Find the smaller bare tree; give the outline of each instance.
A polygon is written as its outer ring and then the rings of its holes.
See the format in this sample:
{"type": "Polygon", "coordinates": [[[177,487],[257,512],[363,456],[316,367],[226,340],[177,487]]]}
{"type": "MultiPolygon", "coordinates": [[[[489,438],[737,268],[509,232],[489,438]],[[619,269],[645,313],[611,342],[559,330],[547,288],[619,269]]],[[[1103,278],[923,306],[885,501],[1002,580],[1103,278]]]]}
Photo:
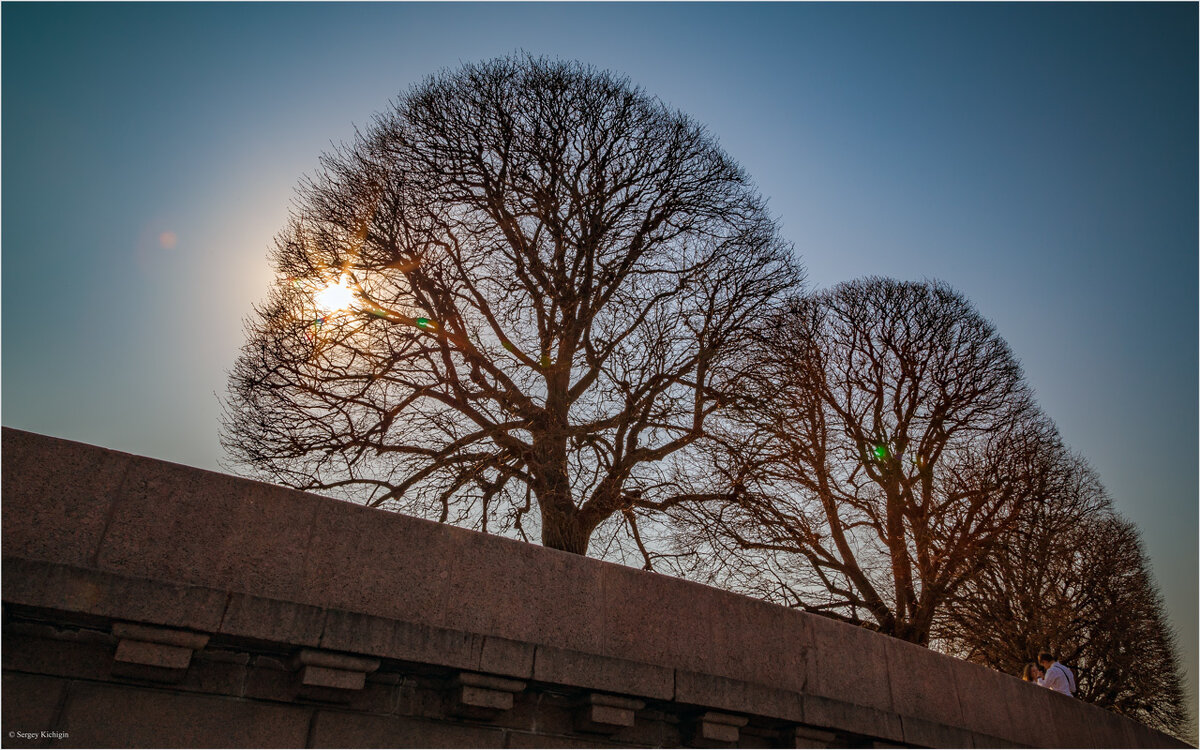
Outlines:
{"type": "Polygon", "coordinates": [[[1184,739],[1188,723],[1180,667],[1174,641],[1135,526],[1113,514],[1109,499],[1094,472],[1080,458],[1072,458],[1064,467],[1058,491],[1044,502],[1026,506],[1017,524],[994,551],[988,566],[964,585],[939,617],[936,637],[940,647],[957,656],[1015,675],[1042,650],[1049,650],[1076,672],[1079,698],[1184,739]]]}
{"type": "Polygon", "coordinates": [[[744,395],[741,430],[728,433],[723,465],[739,489],[730,501],[676,514],[691,539],[709,554],[708,579],[925,645],[940,606],[981,568],[1022,507],[1047,492],[1048,469],[1059,444],[1054,427],[1037,412],[1008,346],[962,296],[940,283],[906,283],[870,277],[801,300],[768,321],[761,333],[757,378],[744,395]]]}

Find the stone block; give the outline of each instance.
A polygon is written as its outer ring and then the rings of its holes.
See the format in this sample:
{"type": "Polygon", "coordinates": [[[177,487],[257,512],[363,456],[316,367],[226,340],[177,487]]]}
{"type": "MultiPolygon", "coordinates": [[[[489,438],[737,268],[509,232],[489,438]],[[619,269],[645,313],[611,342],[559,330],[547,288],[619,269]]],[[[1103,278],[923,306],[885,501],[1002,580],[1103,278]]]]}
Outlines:
{"type": "Polygon", "coordinates": [[[3,580],[4,602],[27,606],[213,632],[219,626],[228,596],[224,591],[121,575],[46,562],[5,557],[0,570],[3,580]]]}
{"type": "Polygon", "coordinates": [[[694,721],[690,745],[694,747],[729,747],[737,744],[739,737],[739,729],[748,723],[748,717],[736,716],[713,711],[709,711],[697,717],[694,721]]]}
{"type": "Polygon", "coordinates": [[[2,715],[0,735],[5,738],[4,747],[35,747],[41,741],[40,732],[58,730],[57,714],[67,685],[67,680],[36,675],[5,672],[2,679],[3,691],[3,700],[0,704],[2,715]],[[37,739],[12,737],[14,732],[31,735],[38,735],[37,739]]]}
{"type": "Polygon", "coordinates": [[[597,603],[601,600],[602,570],[610,566],[577,555],[489,535],[459,534],[454,537],[454,559],[460,562],[451,569],[442,624],[446,627],[510,640],[562,648],[594,649],[602,636],[603,609],[598,612],[597,603]]]}
{"type": "Polygon", "coordinates": [[[1027,726],[1014,721],[1010,707],[1020,700],[1021,689],[1027,685],[1016,678],[977,664],[956,660],[952,664],[953,689],[959,700],[963,728],[982,735],[990,735],[1016,743],[1023,734],[1028,735],[1027,726]]]}
{"type": "Polygon", "coordinates": [[[216,696],[91,683],[73,683],[68,693],[63,713],[63,729],[70,733],[70,744],[79,747],[300,747],[306,744],[311,708],[265,703],[216,696]]]}
{"type": "Polygon", "coordinates": [[[522,732],[510,732],[508,736],[508,748],[589,748],[630,747],[636,745],[628,745],[617,743],[610,739],[602,740],[594,736],[584,737],[577,737],[542,733],[522,732]]]}
{"type": "Polygon", "coordinates": [[[790,721],[801,722],[805,719],[802,693],[710,675],[681,670],[676,670],[675,701],[685,704],[701,705],[729,711],[736,711],[790,721]]]}
{"type": "Polygon", "coordinates": [[[904,736],[904,742],[912,746],[936,748],[950,747],[955,748],[966,748],[974,746],[974,734],[960,727],[951,726],[906,715],[901,715],[901,720],[904,736]]]}
{"type": "Polygon", "coordinates": [[[807,694],[828,698],[840,703],[856,705],[890,714],[893,709],[887,653],[885,647],[889,639],[871,631],[827,618],[813,615],[806,618],[812,634],[812,648],[809,669],[810,678],[804,690],[807,694]]]}
{"type": "Polygon", "coordinates": [[[578,731],[605,734],[610,734],[634,725],[636,712],[645,707],[645,701],[599,693],[590,693],[576,711],[574,728],[578,731]]]}
{"type": "Polygon", "coordinates": [[[858,735],[894,742],[903,742],[903,728],[898,715],[893,712],[819,696],[807,695],[803,699],[804,723],[818,727],[831,728],[858,735]]]}
{"type": "Polygon", "coordinates": [[[137,456],[130,461],[97,558],[97,567],[120,573],[292,601],[303,601],[300,597],[304,562],[316,508],[331,501],[314,496],[261,483],[137,456]]]}
{"type": "Polygon", "coordinates": [[[450,532],[462,530],[381,510],[325,500],[321,503],[313,524],[311,538],[305,540],[306,554],[304,565],[303,602],[327,608],[420,624],[434,628],[444,628],[450,575],[456,566],[476,564],[462,559],[450,532]]]}
{"type": "Polygon", "coordinates": [[[835,746],[837,739],[837,734],[830,730],[804,726],[799,726],[792,729],[786,736],[790,740],[789,747],[798,748],[829,748],[835,746]]]}
{"type": "Polygon", "coordinates": [[[348,651],[391,659],[458,669],[476,670],[481,668],[484,640],[483,636],[427,625],[339,610],[327,610],[325,628],[319,644],[324,648],[348,651]]]}
{"type": "Polygon", "coordinates": [[[156,667],[174,670],[184,670],[189,666],[193,651],[190,649],[145,642],[126,640],[122,640],[118,647],[114,658],[117,662],[156,667]]]}
{"type": "Polygon", "coordinates": [[[254,596],[248,594],[234,593],[230,596],[217,632],[228,635],[265,641],[303,646],[318,646],[325,625],[326,611],[316,607],[254,596]]]}
{"type": "Polygon", "coordinates": [[[408,717],[362,715],[330,710],[319,710],[314,720],[310,746],[337,748],[389,747],[398,748],[498,748],[504,746],[504,731],[490,727],[444,722],[429,721],[408,717]]]}
{"type": "Polygon", "coordinates": [[[891,686],[893,709],[903,717],[911,717],[943,726],[964,728],[964,720],[958,698],[954,676],[956,670],[963,663],[914,644],[892,638],[884,638],[887,657],[887,673],[891,686]]]}
{"type": "Polygon", "coordinates": [[[997,748],[1006,749],[1025,748],[1031,745],[1022,743],[1017,743],[1005,738],[992,735],[971,732],[972,747],[979,748],[997,748]]]}
{"type": "Polygon", "coordinates": [[[602,568],[604,593],[600,612],[605,627],[601,655],[675,669],[682,669],[711,674],[715,663],[729,658],[717,644],[715,620],[724,615],[730,601],[714,589],[648,572],[613,566],[602,568]]]}
{"type": "Polygon", "coordinates": [[[309,666],[334,670],[357,672],[364,674],[375,672],[380,667],[380,661],[377,659],[342,653],[312,649],[302,649],[295,657],[297,665],[309,666]]]}
{"type": "Polygon", "coordinates": [[[178,685],[178,689],[206,693],[213,693],[237,697],[244,697],[248,669],[249,653],[209,649],[194,654],[189,668],[184,678],[178,685]]]}
{"type": "Polygon", "coordinates": [[[539,681],[658,700],[670,700],[674,697],[675,673],[671,668],[629,660],[543,646],[539,646],[536,651],[533,668],[534,679],[539,681]]]}
{"type": "Polygon", "coordinates": [[[452,715],[478,719],[489,719],[498,713],[511,710],[514,705],[514,696],[525,689],[526,682],[477,673],[463,672],[456,677],[448,710],[452,715]]]}
{"type": "Polygon", "coordinates": [[[77,679],[107,680],[111,678],[116,641],[108,633],[106,642],[86,640],[69,637],[69,632],[63,633],[51,627],[45,627],[42,633],[32,630],[23,632],[16,623],[7,623],[4,629],[2,653],[3,657],[3,668],[7,671],[35,673],[77,679]]]}
{"type": "MultiPolygon", "coordinates": [[[[514,695],[509,692],[494,690],[467,685],[463,685],[458,688],[457,696],[458,704],[469,709],[477,709],[506,711],[512,709],[514,704],[514,695]]],[[[459,711],[457,713],[468,713],[475,715],[477,711],[471,710],[467,712],[459,711]]]]}
{"type": "Polygon", "coordinates": [[[1106,747],[1110,746],[1097,725],[1098,713],[1103,710],[1079,701],[1075,698],[1042,688],[1041,690],[1049,710],[1050,721],[1039,734],[1039,739],[1043,738],[1049,746],[1077,748],[1106,747]]]}
{"type": "Polygon", "coordinates": [[[509,679],[497,676],[478,673],[464,672],[457,675],[457,681],[463,685],[504,692],[515,693],[523,691],[527,685],[524,681],[509,679]]]}
{"type": "Polygon", "coordinates": [[[209,635],[135,623],[117,622],[112,625],[113,634],[120,639],[114,658],[113,674],[117,676],[164,682],[177,682],[183,679],[195,650],[203,648],[208,643],[209,635]]]}
{"type": "Polygon", "coordinates": [[[86,567],[92,565],[105,530],[112,502],[130,461],[130,455],[97,447],[5,427],[0,438],[3,469],[0,478],[0,489],[7,511],[0,516],[4,555],[86,567]]]}
{"type": "Polygon", "coordinates": [[[361,690],[365,685],[365,673],[309,665],[303,668],[301,674],[301,683],[306,686],[321,687],[342,690],[361,690]]]}
{"type": "Polygon", "coordinates": [[[299,679],[297,673],[282,659],[264,655],[258,655],[253,657],[248,667],[244,696],[248,698],[284,702],[289,702],[295,700],[299,687],[299,679]]]}
{"type": "Polygon", "coordinates": [[[381,714],[398,714],[398,683],[388,682],[378,682],[374,680],[377,675],[368,675],[364,687],[360,690],[348,692],[349,699],[344,702],[347,710],[354,711],[381,714]]]}
{"type": "Polygon", "coordinates": [[[515,641],[494,636],[483,637],[479,662],[477,668],[484,672],[526,679],[532,678],[533,674],[534,655],[536,648],[533,644],[515,641]]]}
{"type": "Polygon", "coordinates": [[[312,649],[302,649],[293,659],[292,666],[298,673],[298,696],[314,700],[341,702],[350,700],[350,693],[364,689],[366,676],[379,668],[380,660],[339,653],[312,649]]]}
{"type": "Polygon", "coordinates": [[[112,626],[113,635],[123,640],[165,645],[191,651],[196,651],[204,648],[208,643],[210,636],[204,633],[152,626],[140,623],[122,622],[114,622],[112,626]]]}

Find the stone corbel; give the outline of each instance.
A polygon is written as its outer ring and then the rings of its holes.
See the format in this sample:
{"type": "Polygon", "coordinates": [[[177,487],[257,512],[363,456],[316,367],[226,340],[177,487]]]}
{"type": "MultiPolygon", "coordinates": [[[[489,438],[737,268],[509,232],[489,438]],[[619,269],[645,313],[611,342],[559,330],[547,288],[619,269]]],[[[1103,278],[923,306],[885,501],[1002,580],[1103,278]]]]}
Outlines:
{"type": "Polygon", "coordinates": [[[836,744],[837,736],[834,732],[813,727],[799,726],[794,728],[792,737],[793,742],[789,747],[798,748],[827,748],[832,747],[836,744]]]}
{"type": "Polygon", "coordinates": [[[636,712],[645,707],[645,701],[600,693],[590,693],[575,714],[575,728],[580,731],[606,734],[610,734],[627,727],[633,726],[636,712]]]}
{"type": "Polygon", "coordinates": [[[748,723],[748,717],[726,714],[712,711],[708,711],[697,718],[695,722],[692,743],[695,747],[724,747],[738,744],[739,730],[748,723]]]}
{"type": "Polygon", "coordinates": [[[366,676],[379,668],[381,660],[313,649],[303,649],[295,656],[294,665],[299,671],[298,697],[324,701],[343,702],[349,700],[353,694],[364,689],[366,676]]]}
{"type": "Polygon", "coordinates": [[[526,683],[522,681],[471,672],[462,672],[455,679],[449,708],[449,712],[457,716],[480,719],[490,719],[502,712],[513,709],[515,695],[525,690],[526,683]]]}
{"type": "Polygon", "coordinates": [[[119,640],[114,659],[113,675],[160,682],[175,683],[181,681],[187,672],[193,654],[207,645],[210,635],[136,623],[114,622],[111,631],[119,640]]]}

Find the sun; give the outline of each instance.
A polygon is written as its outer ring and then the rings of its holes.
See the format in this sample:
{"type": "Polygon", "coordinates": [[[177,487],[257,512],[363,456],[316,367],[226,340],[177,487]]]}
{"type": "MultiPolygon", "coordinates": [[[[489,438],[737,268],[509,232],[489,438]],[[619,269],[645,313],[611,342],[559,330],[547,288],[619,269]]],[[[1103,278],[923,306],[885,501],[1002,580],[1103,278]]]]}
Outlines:
{"type": "Polygon", "coordinates": [[[330,313],[348,308],[355,302],[355,291],[347,285],[345,275],[342,275],[336,282],[332,282],[319,291],[314,296],[314,301],[319,311],[326,313],[330,313]]]}

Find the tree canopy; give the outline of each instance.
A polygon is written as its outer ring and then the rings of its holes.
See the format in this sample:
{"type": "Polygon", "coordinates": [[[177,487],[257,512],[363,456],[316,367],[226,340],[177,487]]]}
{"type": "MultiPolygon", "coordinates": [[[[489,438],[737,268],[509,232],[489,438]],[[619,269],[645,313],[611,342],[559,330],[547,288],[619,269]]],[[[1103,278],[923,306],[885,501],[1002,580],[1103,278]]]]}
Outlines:
{"type": "Polygon", "coordinates": [[[724,463],[747,489],[729,502],[677,514],[692,533],[743,585],[774,590],[774,599],[916,642],[927,643],[935,615],[946,599],[978,570],[1022,507],[1042,493],[1049,474],[1041,467],[1054,460],[1059,446],[1056,432],[1035,408],[1016,361],[1006,344],[962,296],[940,283],[906,283],[871,277],[797,300],[760,331],[755,375],[743,400],[742,421],[725,442],[724,463]]]}
{"type": "Polygon", "coordinates": [[[537,531],[547,546],[585,554],[593,531],[615,517],[635,536],[638,514],[716,498],[725,491],[690,467],[709,428],[744,376],[747,331],[801,280],[800,270],[745,173],[698,124],[616,76],[575,63],[516,57],[469,65],[428,79],[399,98],[351,143],[322,158],[322,169],[300,187],[293,217],[273,248],[279,281],[248,327],[248,339],[230,377],[222,442],[238,466],[266,479],[308,490],[333,491],[365,502],[488,530],[537,531]]]}

